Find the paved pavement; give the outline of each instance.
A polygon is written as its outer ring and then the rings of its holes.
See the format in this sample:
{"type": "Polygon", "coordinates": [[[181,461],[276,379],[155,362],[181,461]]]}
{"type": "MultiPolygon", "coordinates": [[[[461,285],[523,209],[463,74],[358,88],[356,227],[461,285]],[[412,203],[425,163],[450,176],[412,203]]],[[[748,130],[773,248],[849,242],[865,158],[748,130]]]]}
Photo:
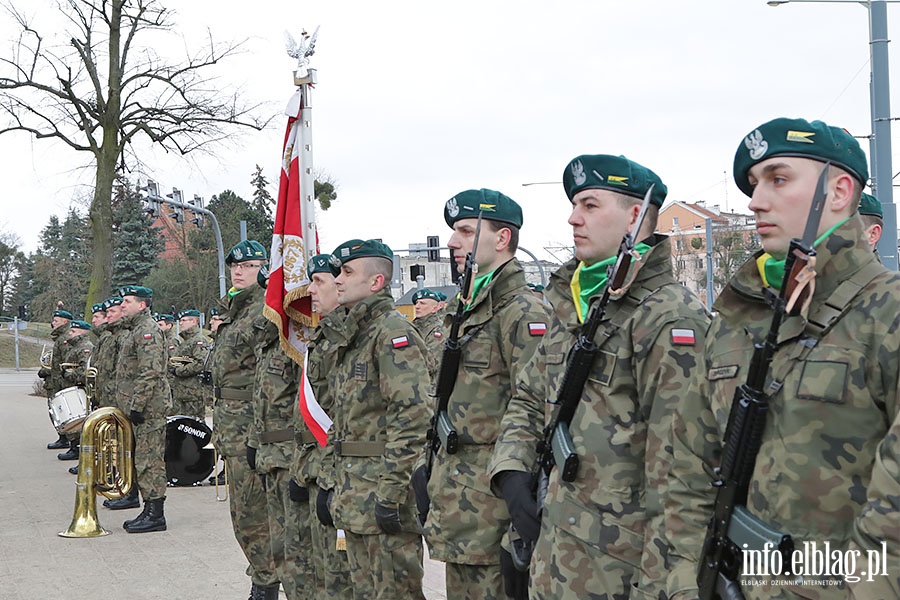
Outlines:
{"type": "MultiPolygon", "coordinates": [[[[75,477],[66,470],[75,463],[57,461],[55,451],[46,450],[46,444],[56,437],[48,418],[46,399],[29,396],[37,370],[0,369],[0,438],[3,442],[0,466],[0,597],[10,600],[43,600],[50,597],[71,600],[92,600],[98,597],[117,597],[141,600],[180,598],[246,599],[251,584],[244,572],[247,564],[233,536],[227,502],[217,502],[214,487],[169,488],[165,505],[168,531],[144,534],[128,534],[120,527],[123,520],[136,516],[139,510],[111,511],[102,507],[102,497],[98,496],[98,520],[111,535],[88,539],[66,539],[56,534],[69,526],[74,509],[75,477]]],[[[424,590],[427,600],[444,600],[443,564],[427,560],[424,590]]]]}

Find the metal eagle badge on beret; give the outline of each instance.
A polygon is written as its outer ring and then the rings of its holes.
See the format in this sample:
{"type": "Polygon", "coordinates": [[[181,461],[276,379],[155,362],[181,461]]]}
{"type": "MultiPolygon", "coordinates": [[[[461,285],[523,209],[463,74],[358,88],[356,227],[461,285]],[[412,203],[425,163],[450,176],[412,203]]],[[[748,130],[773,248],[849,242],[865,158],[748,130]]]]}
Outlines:
{"type": "Polygon", "coordinates": [[[449,200],[446,205],[447,211],[451,218],[455,218],[459,213],[459,206],[457,201],[455,197],[449,200]]]}

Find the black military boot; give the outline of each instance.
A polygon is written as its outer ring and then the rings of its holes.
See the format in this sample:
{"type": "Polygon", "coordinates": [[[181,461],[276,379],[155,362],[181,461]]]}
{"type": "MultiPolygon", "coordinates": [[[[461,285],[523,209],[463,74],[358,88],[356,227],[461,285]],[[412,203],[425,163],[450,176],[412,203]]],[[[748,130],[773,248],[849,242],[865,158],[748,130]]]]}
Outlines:
{"type": "Polygon", "coordinates": [[[141,507],[140,503],[137,486],[132,486],[132,488],[128,494],[121,498],[113,500],[108,499],[103,502],[104,506],[112,510],[116,510],[136,508],[141,507]]]}
{"type": "Polygon", "coordinates": [[[68,448],[70,445],[68,439],[64,435],[60,434],[58,440],[47,444],[47,449],[59,449],[68,448]]]}
{"type": "Polygon", "coordinates": [[[250,595],[248,600],[278,600],[280,584],[276,584],[269,586],[262,586],[254,583],[251,587],[250,595]]]}
{"type": "Polygon", "coordinates": [[[78,467],[77,465],[69,468],[68,471],[70,474],[77,475],[78,473],[78,467]]]}
{"type": "Polygon", "coordinates": [[[165,498],[145,501],[145,508],[142,513],[136,520],[122,524],[127,533],[140,533],[161,531],[165,531],[167,527],[163,509],[165,498]]]}
{"type": "Polygon", "coordinates": [[[78,460],[79,456],[79,448],[77,439],[71,441],[67,441],[69,448],[66,453],[59,453],[57,456],[58,459],[63,461],[74,460],[78,460]]]}

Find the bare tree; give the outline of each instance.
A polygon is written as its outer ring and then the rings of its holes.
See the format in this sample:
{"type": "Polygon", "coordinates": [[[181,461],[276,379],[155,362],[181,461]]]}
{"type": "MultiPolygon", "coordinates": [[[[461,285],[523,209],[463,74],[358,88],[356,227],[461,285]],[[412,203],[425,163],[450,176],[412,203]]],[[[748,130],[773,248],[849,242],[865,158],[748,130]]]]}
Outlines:
{"type": "Polygon", "coordinates": [[[260,117],[262,105],[246,105],[238,91],[229,91],[212,76],[215,66],[239,52],[243,42],[219,44],[210,35],[203,50],[178,62],[159,57],[152,42],[159,43],[158,32],[172,32],[171,12],[154,0],[57,0],[59,10],[68,22],[65,43],[57,46],[32,25],[32,19],[10,2],[5,8],[20,30],[10,55],[0,57],[0,134],[24,130],[38,139],[59,139],[75,151],[89,153],[95,171],[95,185],[89,213],[93,243],[93,258],[87,307],[105,297],[109,290],[112,270],[112,191],[116,176],[139,162],[130,145],[137,141],[146,141],[182,155],[199,151],[210,152],[216,143],[231,139],[239,126],[262,130],[274,115],[260,117]]]}

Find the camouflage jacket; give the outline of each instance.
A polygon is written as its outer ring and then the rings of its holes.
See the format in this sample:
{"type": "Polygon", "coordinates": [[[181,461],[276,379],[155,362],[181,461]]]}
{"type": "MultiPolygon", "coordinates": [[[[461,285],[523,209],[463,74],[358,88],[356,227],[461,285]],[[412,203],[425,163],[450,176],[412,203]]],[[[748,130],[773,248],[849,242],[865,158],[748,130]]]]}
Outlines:
{"type": "Polygon", "coordinates": [[[192,330],[182,334],[181,342],[169,355],[170,359],[175,357],[174,376],[170,378],[173,396],[177,398],[188,398],[198,400],[205,400],[211,392],[208,386],[203,385],[199,378],[210,351],[209,347],[212,342],[198,326],[192,330]]]}
{"type": "Polygon", "coordinates": [[[64,387],[81,386],[85,386],[85,371],[88,361],[92,355],[93,345],[87,334],[82,334],[75,337],[70,337],[66,342],[64,349],[63,363],[74,364],[79,366],[62,370],[62,380],[64,387]]]}
{"type": "Polygon", "coordinates": [[[294,438],[294,415],[298,398],[298,385],[302,368],[285,353],[281,346],[278,327],[270,321],[255,323],[257,343],[254,350],[257,361],[253,392],[253,410],[254,420],[248,445],[257,448],[256,465],[257,471],[265,473],[280,469],[289,469],[293,460],[294,438]]]}
{"type": "Polygon", "coordinates": [[[50,371],[44,382],[44,387],[48,395],[52,397],[56,393],[63,389],[67,386],[63,379],[61,365],[66,352],[66,342],[68,338],[68,333],[70,328],[69,324],[64,324],[59,326],[51,331],[50,336],[53,342],[52,357],[50,371]]]}
{"type": "Polygon", "coordinates": [[[228,457],[241,457],[245,455],[249,431],[253,421],[252,389],[256,366],[254,348],[258,342],[256,335],[262,329],[258,326],[269,322],[263,315],[265,290],[255,283],[249,288],[241,291],[228,300],[228,308],[218,329],[211,359],[211,370],[216,398],[213,417],[213,441],[221,455],[228,457]]]}
{"type": "MultiPolygon", "coordinates": [[[[509,518],[505,501],[491,492],[487,469],[500,429],[500,424],[512,394],[512,387],[521,369],[531,357],[547,328],[549,317],[548,309],[529,292],[520,263],[513,259],[499,268],[493,279],[484,287],[466,312],[460,330],[462,354],[455,384],[448,403],[448,415],[459,436],[459,450],[451,456],[441,449],[437,455],[428,487],[432,505],[424,532],[429,543],[430,556],[438,560],[467,564],[498,564],[500,541],[508,526],[509,518]]],[[[449,306],[446,326],[448,330],[459,301],[457,297],[449,306]]]]}
{"type": "MultiPolygon", "coordinates": [[[[317,402],[329,416],[334,416],[335,394],[327,385],[327,375],[335,369],[337,361],[337,351],[345,341],[343,330],[345,312],[339,308],[320,319],[312,335],[308,348],[308,378],[317,402]]],[[[316,483],[320,488],[329,489],[335,488],[334,461],[334,444],[321,448],[315,440],[298,409],[294,418],[297,441],[292,474],[302,486],[316,483]]],[[[333,432],[329,434],[333,438],[333,432]]]]}
{"type": "Polygon", "coordinates": [[[116,368],[120,342],[122,335],[121,320],[113,323],[106,323],[92,329],[91,333],[95,340],[91,363],[97,370],[97,376],[95,386],[96,404],[101,407],[117,407],[115,395],[116,389],[116,368]]]}
{"type": "Polygon", "coordinates": [[[411,533],[419,530],[415,517],[415,502],[410,483],[414,464],[423,451],[431,411],[427,396],[430,383],[427,375],[426,346],[410,322],[396,310],[389,289],[384,289],[357,303],[347,312],[343,330],[344,337],[336,351],[336,366],[326,376],[326,384],[338,400],[334,406],[333,442],[335,446],[335,498],[332,506],[334,521],[338,527],[360,534],[382,533],[373,518],[376,500],[399,507],[403,529],[411,533]]]}
{"type": "MultiPolygon", "coordinates": [[[[775,380],[762,441],[751,480],[747,503],[750,512],[776,530],[792,535],[796,549],[810,541],[844,552],[855,543],[865,549],[879,549],[885,540],[893,567],[891,576],[858,583],[857,597],[876,598],[900,597],[897,578],[900,574],[898,449],[898,384],[900,380],[900,275],[878,266],[864,239],[860,220],[854,219],[835,230],[817,249],[816,289],[806,318],[786,317],[780,328],[777,351],[769,369],[769,381],[775,380]],[[835,319],[823,337],[813,333],[816,323],[822,323],[835,319]]],[[[765,338],[773,316],[762,295],[762,283],[754,257],[742,266],[713,305],[718,313],[706,338],[705,359],[678,407],[673,422],[673,460],[666,511],[667,532],[672,546],[673,570],[669,578],[669,592],[678,598],[696,597],[697,561],[715,499],[711,470],[719,465],[725,427],[736,388],[745,382],[754,343],[765,338]]],[[[828,577],[814,577],[804,585],[744,586],[746,598],[845,598],[848,590],[832,585],[817,585],[828,577]]]]}
{"type": "Polygon", "coordinates": [[[443,328],[444,312],[440,311],[421,318],[416,318],[412,323],[426,344],[432,367],[430,373],[433,382],[436,382],[437,373],[440,363],[444,345],[443,328]]]}
{"type": "Polygon", "coordinates": [[[172,356],[176,355],[176,351],[182,340],[175,328],[174,327],[165,331],[161,330],[166,351],[166,359],[172,356]]]}
{"type": "Polygon", "coordinates": [[[166,379],[166,361],[162,333],[147,309],[139,313],[121,319],[121,334],[116,371],[116,405],[127,414],[131,411],[141,412],[147,421],[164,419],[171,406],[170,388],[166,379]]]}
{"type": "MultiPolygon", "coordinates": [[[[629,581],[655,598],[665,586],[666,572],[662,501],[670,461],[669,444],[671,411],[696,364],[710,317],[700,301],[672,278],[670,239],[657,234],[640,262],[632,262],[633,281],[624,294],[613,295],[594,340],[600,347],[569,428],[580,462],[575,482],[561,482],[558,470],[552,471],[542,519],[599,550],[603,561],[586,566],[607,582],[629,581]]],[[[505,470],[532,470],[536,456],[536,445],[553,409],[561,385],[567,358],[581,328],[569,285],[578,263],[574,259],[552,274],[545,295],[554,308],[551,326],[530,363],[521,370],[490,468],[492,477],[505,470]]],[[[610,597],[627,595],[628,589],[606,589],[610,597]]]]}

